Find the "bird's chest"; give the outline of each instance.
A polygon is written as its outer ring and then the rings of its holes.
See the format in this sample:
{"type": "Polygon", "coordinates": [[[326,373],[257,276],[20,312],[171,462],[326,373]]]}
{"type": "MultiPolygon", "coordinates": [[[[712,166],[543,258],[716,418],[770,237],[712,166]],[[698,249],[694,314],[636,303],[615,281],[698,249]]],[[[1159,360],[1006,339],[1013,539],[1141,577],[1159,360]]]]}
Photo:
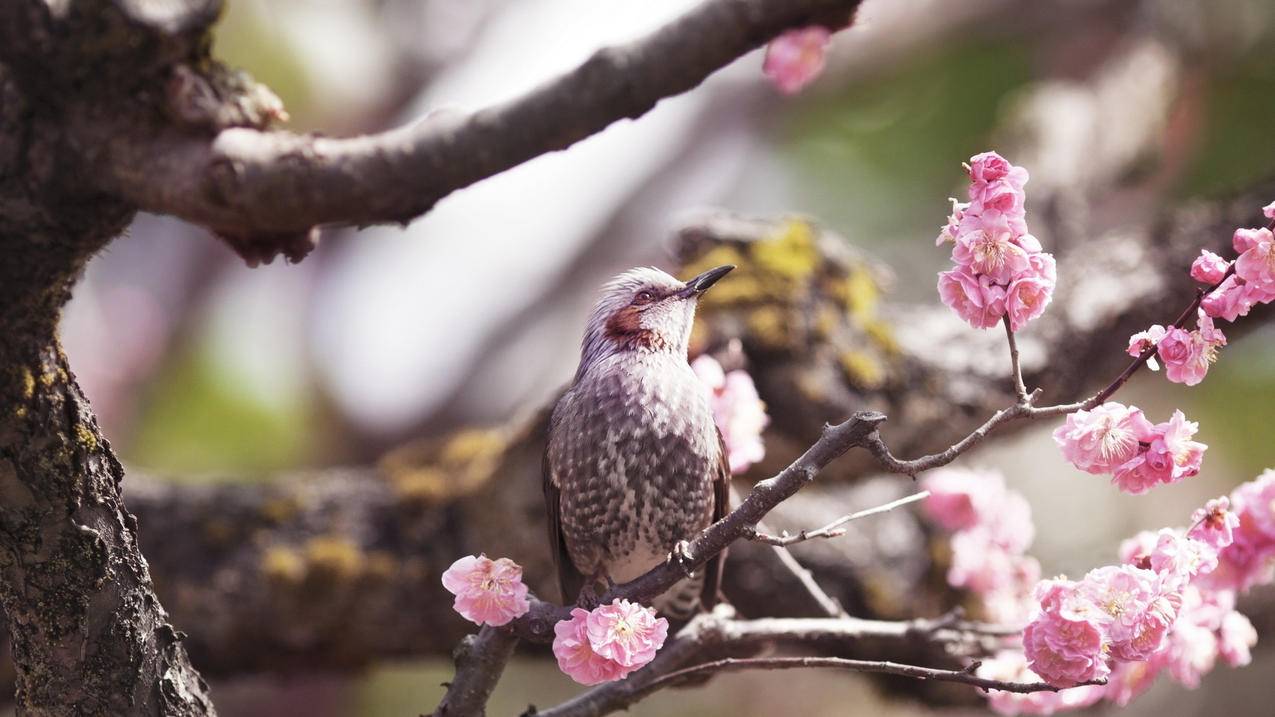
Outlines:
{"type": "Polygon", "coordinates": [[[572,411],[558,425],[556,459],[560,465],[563,528],[569,548],[602,549],[613,558],[648,550],[666,553],[675,543],[711,522],[713,467],[719,445],[702,384],[688,371],[662,373],[658,370],[615,373],[579,383],[572,411]]]}

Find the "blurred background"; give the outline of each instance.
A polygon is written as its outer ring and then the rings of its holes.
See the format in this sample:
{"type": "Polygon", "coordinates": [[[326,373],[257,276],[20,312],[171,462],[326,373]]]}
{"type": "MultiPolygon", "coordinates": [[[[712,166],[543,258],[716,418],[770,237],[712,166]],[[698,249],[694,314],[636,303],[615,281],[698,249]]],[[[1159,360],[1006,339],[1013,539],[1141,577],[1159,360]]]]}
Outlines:
{"type": "MultiPolygon", "coordinates": [[[[781,96],[763,79],[760,52],[743,58],[693,91],[557,154],[544,156],[454,195],[411,226],[329,231],[304,263],[248,269],[223,244],[176,220],[144,216],[90,265],[63,322],[64,346],[108,436],[129,466],[170,480],[258,482],[282,470],[369,463],[408,439],[529,414],[549,399],[574,371],[580,332],[599,283],[637,264],[667,265],[668,239],[690,211],[712,205],[751,214],[806,213],[892,267],[891,304],[937,303],[933,275],[949,261],[932,241],[962,183],[961,161],[991,147],[1029,169],[1028,220],[1049,213],[1053,235],[1032,226],[1054,252],[1090,233],[1115,231],[1188,199],[1228,196],[1274,174],[1275,4],[1267,0],[894,0],[866,0],[857,26],[834,36],[826,72],[794,99],[781,96]]],[[[216,54],[273,88],[287,104],[292,128],[338,135],[376,131],[443,108],[473,109],[508,98],[576,65],[598,47],[640,37],[695,4],[689,0],[232,0],[216,36],[216,54]]],[[[1198,438],[1210,445],[1205,475],[1134,499],[1064,465],[1041,427],[975,453],[968,463],[1000,468],[1034,506],[1039,533],[1034,550],[1049,574],[1111,562],[1119,538],[1184,519],[1191,509],[1275,463],[1275,332],[1268,325],[1232,343],[1200,390],[1142,375],[1124,398],[1160,415],[1178,406],[1204,427],[1198,438]]],[[[223,715],[402,715],[431,710],[451,673],[449,660],[386,664],[351,675],[264,675],[219,682],[213,691],[223,715]]],[[[832,673],[726,675],[702,690],[660,694],[631,710],[637,715],[924,714],[931,708],[881,693],[863,679],[832,673]]],[[[1247,670],[1217,669],[1194,693],[1164,682],[1129,708],[1129,715],[1269,715],[1275,636],[1267,634],[1247,670]]],[[[577,690],[548,660],[530,655],[513,663],[491,705],[493,715],[553,704],[577,690]]]]}

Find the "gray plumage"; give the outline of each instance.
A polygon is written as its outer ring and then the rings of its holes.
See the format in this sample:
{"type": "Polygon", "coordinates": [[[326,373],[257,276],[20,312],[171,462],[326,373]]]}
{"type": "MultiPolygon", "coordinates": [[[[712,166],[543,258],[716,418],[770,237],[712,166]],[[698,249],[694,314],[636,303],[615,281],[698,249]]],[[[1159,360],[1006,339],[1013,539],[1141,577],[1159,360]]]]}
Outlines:
{"type": "MultiPolygon", "coordinates": [[[[545,459],[544,484],[550,539],[565,603],[573,603],[586,583],[602,589],[607,579],[619,583],[634,579],[666,559],[676,546],[728,512],[729,470],[725,449],[713,419],[705,389],[688,364],[687,347],[698,296],[732,267],[720,267],[684,283],[654,268],[633,269],[608,282],[587,326],[579,367],[572,385],[554,407],[545,459]]],[[[723,555],[655,601],[656,608],[674,617],[686,616],[699,604],[709,608],[717,599],[723,555]]]]}

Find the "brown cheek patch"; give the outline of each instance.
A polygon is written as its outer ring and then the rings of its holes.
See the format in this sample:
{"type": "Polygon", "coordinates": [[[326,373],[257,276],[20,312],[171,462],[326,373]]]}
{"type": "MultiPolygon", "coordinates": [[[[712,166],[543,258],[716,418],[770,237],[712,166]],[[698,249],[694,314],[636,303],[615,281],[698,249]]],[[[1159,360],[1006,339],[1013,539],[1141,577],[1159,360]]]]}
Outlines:
{"type": "Polygon", "coordinates": [[[654,348],[663,343],[655,333],[640,326],[640,308],[635,306],[626,306],[615,313],[609,318],[606,324],[606,335],[619,344],[634,348],[654,348]]]}

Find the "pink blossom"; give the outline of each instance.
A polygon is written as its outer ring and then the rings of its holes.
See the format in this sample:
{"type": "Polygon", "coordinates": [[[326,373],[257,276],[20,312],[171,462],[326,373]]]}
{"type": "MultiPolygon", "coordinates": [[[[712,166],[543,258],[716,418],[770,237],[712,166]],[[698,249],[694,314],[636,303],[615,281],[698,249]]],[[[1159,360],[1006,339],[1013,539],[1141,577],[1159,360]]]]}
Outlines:
{"type": "Polygon", "coordinates": [[[980,522],[989,518],[1005,488],[1003,479],[998,473],[949,467],[929,471],[921,481],[922,487],[931,493],[922,505],[923,510],[935,522],[947,531],[957,531],[974,527],[980,522]]]}
{"type": "Polygon", "coordinates": [[[1108,402],[1088,411],[1082,409],[1068,415],[1064,424],[1053,432],[1053,439],[1060,447],[1065,458],[1080,470],[1095,474],[1109,473],[1136,456],[1140,449],[1139,443],[1153,438],[1153,428],[1140,409],[1115,402],[1108,402]]]}
{"type": "Polygon", "coordinates": [[[574,608],[571,612],[571,619],[558,622],[554,627],[555,635],[552,648],[560,670],[578,683],[586,685],[591,685],[621,679],[636,668],[629,668],[598,654],[593,648],[589,639],[587,624],[589,613],[581,608],[574,608]]]}
{"type": "Polygon", "coordinates": [[[1176,618],[1176,606],[1173,599],[1160,593],[1160,581],[1156,573],[1129,565],[1103,567],[1089,572],[1079,584],[1077,590],[1083,601],[1098,608],[1087,613],[1092,621],[1101,627],[1106,639],[1106,650],[1113,658],[1124,661],[1145,660],[1158,650],[1167,632],[1176,618]]]}
{"type": "Polygon", "coordinates": [[[691,367],[707,388],[709,399],[715,422],[727,447],[728,459],[732,473],[738,474],[747,470],[752,464],[761,460],[765,454],[762,433],[769,420],[765,412],[765,404],[761,401],[751,377],[746,371],[739,369],[724,373],[719,363],[712,357],[706,354],[697,357],[691,367]]]}
{"type": "Polygon", "coordinates": [[[987,151],[974,156],[970,159],[968,167],[969,174],[973,183],[989,183],[1005,180],[1012,186],[1021,190],[1029,179],[1026,169],[1013,165],[996,152],[992,151],[987,151]]]}
{"type": "Polygon", "coordinates": [[[1169,588],[1174,589],[1185,585],[1198,574],[1211,572],[1218,564],[1217,551],[1207,544],[1190,538],[1176,530],[1165,528],[1159,532],[1157,542],[1149,556],[1151,569],[1158,573],[1169,588]]]}
{"type": "MultiPolygon", "coordinates": [[[[1127,352],[1129,356],[1139,357],[1148,350],[1156,347],[1166,334],[1166,330],[1163,326],[1156,324],[1143,331],[1130,336],[1127,352]]],[[[1147,359],[1147,366],[1152,370],[1160,370],[1154,355],[1147,359]]]]}
{"type": "Polygon", "coordinates": [[[999,321],[1005,310],[1005,290],[1001,287],[994,285],[988,277],[974,275],[967,267],[959,266],[957,268],[939,273],[938,288],[942,301],[975,328],[993,328],[999,321]]]}
{"type": "Polygon", "coordinates": [[[1230,266],[1230,262],[1224,259],[1217,254],[1207,250],[1202,250],[1201,254],[1193,263],[1190,270],[1191,277],[1200,282],[1209,285],[1216,284],[1222,280],[1230,266]]]}
{"type": "Polygon", "coordinates": [[[1141,494],[1158,484],[1176,483],[1184,478],[1198,474],[1206,445],[1190,439],[1198,429],[1198,423],[1187,421],[1180,410],[1175,410],[1170,421],[1155,425],[1150,436],[1143,436],[1140,440],[1149,445],[1115,469],[1113,483],[1129,494],[1141,494]]]}
{"type": "Polygon", "coordinates": [[[615,662],[626,668],[637,669],[651,661],[664,643],[667,636],[668,624],[666,619],[657,617],[654,609],[618,598],[612,604],[597,607],[587,616],[587,633],[590,645],[597,655],[615,662]]]}
{"type": "Polygon", "coordinates": [[[969,193],[971,212],[980,215],[994,211],[1007,218],[1021,219],[1025,213],[1025,193],[1021,186],[1014,186],[1007,178],[990,182],[971,182],[969,193]]]}
{"type": "Polygon", "coordinates": [[[1268,219],[1275,220],[1275,201],[1263,207],[1262,212],[1268,219]]]}
{"type": "Polygon", "coordinates": [[[1216,634],[1225,611],[1212,599],[1193,586],[1188,586],[1182,593],[1182,601],[1178,618],[1171,631],[1163,654],[1158,657],[1164,661],[1174,679],[1191,688],[1197,687],[1202,676],[1213,669],[1218,654],[1219,642],[1216,634]]]}
{"type": "Polygon", "coordinates": [[[1266,292],[1275,291],[1275,237],[1270,230],[1264,228],[1259,230],[1246,242],[1250,246],[1241,252],[1235,263],[1235,272],[1237,276],[1266,292]]]}
{"type": "Polygon", "coordinates": [[[982,594],[983,612],[989,621],[1002,624],[1024,624],[1031,618],[1033,611],[1033,595],[1035,586],[1039,582],[1041,573],[1039,562],[1030,556],[1023,555],[1013,557],[1010,561],[1010,572],[1007,580],[1001,580],[997,587],[982,594]]]}
{"type": "Polygon", "coordinates": [[[1159,536],[1156,532],[1144,530],[1132,537],[1121,542],[1118,552],[1121,562],[1147,569],[1151,568],[1150,556],[1158,543],[1159,536]]]}
{"type": "Polygon", "coordinates": [[[825,62],[825,53],[831,33],[820,25],[787,31],[773,40],[767,46],[762,70],[782,93],[791,95],[797,93],[811,82],[822,72],[825,62]]]}
{"type": "Polygon", "coordinates": [[[1014,280],[1007,289],[1005,304],[1012,331],[1018,331],[1029,321],[1041,315],[1051,300],[1054,283],[1040,277],[1025,276],[1014,280]]]}
{"type": "Polygon", "coordinates": [[[1269,229],[1263,228],[1240,228],[1235,230],[1233,237],[1233,248],[1237,253],[1242,254],[1247,251],[1272,238],[1272,233],[1269,229]]]}
{"type": "Polygon", "coordinates": [[[1100,611],[1080,594],[1076,583],[1063,580],[1046,580],[1037,587],[1037,596],[1041,609],[1025,629],[1023,635],[1024,651],[1031,669],[1049,684],[1061,687],[1071,686],[1106,676],[1110,670],[1104,655],[1104,640],[1100,611]]]}
{"type": "Polygon", "coordinates": [[[447,590],[455,595],[454,608],[462,617],[478,625],[504,625],[529,611],[528,587],[522,581],[522,567],[506,557],[493,561],[484,555],[476,556],[466,556],[454,562],[442,575],[442,583],[447,590]]]}
{"type": "Polygon", "coordinates": [[[1158,345],[1158,352],[1166,367],[1166,377],[1172,381],[1189,385],[1195,385],[1201,382],[1206,374],[1210,365],[1217,359],[1218,348],[1226,344],[1225,335],[1214,326],[1212,319],[1205,311],[1199,311],[1197,329],[1189,332],[1181,328],[1170,327],[1158,345]]]}
{"type": "Polygon", "coordinates": [[[965,214],[969,207],[969,203],[963,203],[959,202],[954,198],[950,198],[953,207],[946,224],[942,228],[936,242],[936,246],[940,246],[946,242],[951,242],[955,243],[957,235],[960,233],[960,227],[965,214]]]}
{"type": "Polygon", "coordinates": [[[1149,661],[1121,662],[1114,665],[1105,690],[1105,699],[1123,707],[1149,689],[1161,672],[1164,664],[1159,659],[1149,661]]]}
{"type": "Polygon", "coordinates": [[[1253,306],[1275,300],[1275,291],[1267,291],[1256,285],[1247,282],[1238,276],[1233,275],[1226,278],[1219,287],[1204,297],[1201,303],[1201,310],[1211,317],[1234,321],[1239,317],[1247,315],[1253,306]]]}
{"type": "MultiPolygon", "coordinates": [[[[1060,711],[1085,707],[1093,704],[1104,696],[1104,688],[1097,686],[1085,686],[1053,692],[1037,692],[1024,694],[992,689],[987,696],[990,709],[1002,715],[1050,715],[1060,711]]],[[[978,677],[1010,682],[1038,682],[1041,678],[1029,669],[1024,654],[1018,650],[1004,650],[982,661],[975,673],[978,677]]]]}
{"type": "Polygon", "coordinates": [[[1246,536],[1250,533],[1267,543],[1275,543],[1275,470],[1268,469],[1255,479],[1240,485],[1231,493],[1231,501],[1243,524],[1251,526],[1246,536]]]}
{"type": "Polygon", "coordinates": [[[1194,511],[1191,517],[1192,526],[1188,532],[1188,536],[1207,544],[1217,551],[1234,543],[1234,531],[1239,525],[1239,516],[1230,510],[1230,500],[1226,495],[1222,497],[1208,501],[1204,507],[1194,511]]]}
{"type": "Polygon", "coordinates": [[[958,266],[967,268],[973,275],[985,276],[997,284],[1005,284],[1029,270],[1028,253],[1013,240],[1013,235],[1006,231],[991,231],[981,229],[964,233],[957,238],[952,254],[952,259],[958,266]]]}
{"type": "Polygon", "coordinates": [[[1218,632],[1219,644],[1219,652],[1226,662],[1233,667],[1248,665],[1251,661],[1251,648],[1256,645],[1258,634],[1249,619],[1241,613],[1232,610],[1224,615],[1218,632]]]}

